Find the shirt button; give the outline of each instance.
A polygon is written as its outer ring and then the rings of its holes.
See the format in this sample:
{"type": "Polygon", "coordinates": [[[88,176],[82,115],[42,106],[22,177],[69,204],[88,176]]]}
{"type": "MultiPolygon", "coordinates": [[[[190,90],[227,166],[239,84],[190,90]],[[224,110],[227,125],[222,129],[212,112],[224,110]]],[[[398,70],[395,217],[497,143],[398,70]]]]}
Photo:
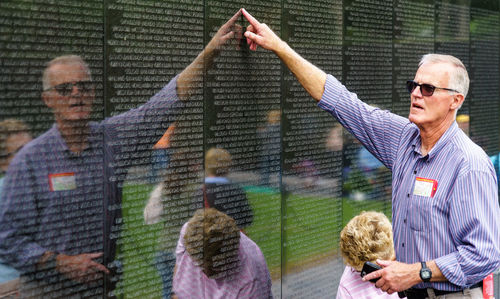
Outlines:
{"type": "Polygon", "coordinates": [[[414,170],[414,174],[418,173],[417,172],[417,170],[414,170]]]}
{"type": "Polygon", "coordinates": [[[404,223],[406,224],[407,223],[407,219],[404,219],[404,223]]]}
{"type": "Polygon", "coordinates": [[[408,192],[407,197],[410,197],[410,194],[408,192]]]}
{"type": "Polygon", "coordinates": [[[406,246],[404,245],[406,244],[402,243],[402,247],[406,246]]]}

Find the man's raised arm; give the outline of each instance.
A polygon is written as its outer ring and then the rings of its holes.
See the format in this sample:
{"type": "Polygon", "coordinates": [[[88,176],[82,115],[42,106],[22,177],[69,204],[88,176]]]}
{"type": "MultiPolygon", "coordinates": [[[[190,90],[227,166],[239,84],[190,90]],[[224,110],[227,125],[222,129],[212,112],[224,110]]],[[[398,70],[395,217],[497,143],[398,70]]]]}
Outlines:
{"type": "Polygon", "coordinates": [[[283,41],[265,24],[261,23],[252,16],[243,8],[241,11],[250,24],[244,34],[251,50],[257,50],[257,45],[272,51],[278,56],[294,75],[310,95],[317,101],[321,100],[324,90],[326,79],[326,73],[296,53],[287,43],[283,41]]]}
{"type": "Polygon", "coordinates": [[[211,67],[215,59],[219,54],[225,45],[229,43],[232,39],[236,40],[236,46],[239,46],[239,41],[242,37],[242,29],[240,25],[236,24],[236,22],[241,15],[241,10],[235,13],[217,32],[207,45],[194,61],[179,74],[177,81],[177,95],[182,100],[186,100],[197,89],[199,82],[202,81],[204,72],[211,67]]]}

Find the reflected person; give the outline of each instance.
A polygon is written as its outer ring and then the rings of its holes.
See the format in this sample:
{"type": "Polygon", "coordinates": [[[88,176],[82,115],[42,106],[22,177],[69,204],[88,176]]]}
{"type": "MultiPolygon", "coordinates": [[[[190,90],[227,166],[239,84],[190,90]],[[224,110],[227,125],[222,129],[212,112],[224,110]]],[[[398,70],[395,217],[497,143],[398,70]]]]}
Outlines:
{"type": "MultiPolygon", "coordinates": [[[[91,121],[92,107],[95,97],[95,87],[88,64],[80,57],[75,55],[60,56],[49,62],[43,73],[43,85],[42,100],[53,112],[55,123],[52,128],[25,146],[13,160],[6,175],[2,196],[3,200],[0,212],[0,257],[21,272],[21,292],[23,297],[58,297],[115,296],[111,290],[118,277],[113,272],[116,241],[122,216],[120,207],[123,181],[131,161],[127,157],[138,146],[151,149],[172,122],[203,76],[203,68],[210,64],[220,51],[220,46],[236,35],[229,24],[223,31],[219,31],[192,63],[164,87],[144,105],[100,122],[91,121]]],[[[238,16],[232,18],[233,25],[238,16]]]]}
{"type": "Polygon", "coordinates": [[[204,204],[206,208],[214,208],[226,214],[234,219],[241,230],[243,230],[252,224],[253,218],[253,212],[245,192],[239,185],[231,181],[228,177],[229,171],[232,165],[232,159],[230,153],[226,150],[222,148],[210,148],[205,155],[205,182],[203,186],[203,192],[204,204]]]}
{"type": "Polygon", "coordinates": [[[263,299],[272,298],[270,274],[264,257],[259,247],[244,234],[240,232],[235,220],[227,215],[213,208],[198,210],[190,220],[183,225],[176,249],[176,268],[173,282],[174,298],[184,299],[188,298],[253,299],[263,299]]]}
{"type": "Polygon", "coordinates": [[[266,118],[266,125],[257,130],[258,138],[261,142],[261,150],[259,158],[259,168],[261,176],[261,184],[265,186],[274,187],[278,185],[280,171],[280,160],[281,144],[280,139],[281,133],[281,129],[280,125],[281,121],[281,111],[277,109],[268,111],[266,118]]]}
{"type": "MultiPolygon", "coordinates": [[[[23,146],[32,140],[32,136],[30,132],[27,124],[20,120],[16,119],[7,119],[0,122],[0,195],[2,188],[5,174],[12,159],[23,146]]],[[[0,297],[6,296],[17,293],[17,289],[19,282],[19,273],[16,269],[4,264],[0,258],[0,297]]],[[[2,200],[0,197],[0,207],[2,200]]]]}
{"type": "Polygon", "coordinates": [[[291,71],[309,94],[319,103],[319,107],[329,112],[392,172],[392,211],[395,249],[397,261],[377,261],[383,268],[364,277],[368,280],[380,277],[375,285],[390,294],[405,290],[407,298],[423,298],[435,296],[453,295],[457,298],[476,298],[482,294],[481,280],[500,266],[500,211],[498,199],[496,176],[492,165],[484,151],[470,140],[458,127],[455,117],[467,94],[469,83],[468,74],[462,62],[453,56],[432,54],[424,55],[418,67],[415,77],[406,83],[411,100],[408,118],[372,107],[359,100],[356,94],[350,92],[337,80],[304,59],[283,41],[265,24],[261,23],[244,10],[244,15],[250,23],[245,34],[251,50],[256,50],[258,46],[273,51],[291,71]]]}

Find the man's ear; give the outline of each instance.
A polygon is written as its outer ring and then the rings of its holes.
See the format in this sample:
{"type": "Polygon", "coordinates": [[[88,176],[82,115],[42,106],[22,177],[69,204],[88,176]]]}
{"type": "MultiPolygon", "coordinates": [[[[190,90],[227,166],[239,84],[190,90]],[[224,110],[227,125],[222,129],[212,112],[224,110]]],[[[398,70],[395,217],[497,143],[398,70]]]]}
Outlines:
{"type": "Polygon", "coordinates": [[[42,92],[42,93],[41,97],[46,106],[50,108],[53,108],[53,102],[52,98],[48,95],[46,91],[42,92]]]}
{"type": "Polygon", "coordinates": [[[459,93],[457,93],[453,96],[453,100],[450,107],[451,109],[456,110],[461,106],[464,101],[464,95],[459,93]]]}

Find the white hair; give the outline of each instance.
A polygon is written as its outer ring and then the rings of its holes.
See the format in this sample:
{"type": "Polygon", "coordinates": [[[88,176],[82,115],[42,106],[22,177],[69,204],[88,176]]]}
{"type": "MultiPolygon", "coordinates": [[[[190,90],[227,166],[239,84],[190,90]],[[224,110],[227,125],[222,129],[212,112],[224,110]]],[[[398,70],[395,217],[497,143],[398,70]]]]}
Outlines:
{"type": "Polygon", "coordinates": [[[466,97],[469,89],[469,85],[470,81],[469,78],[468,73],[464,65],[461,60],[451,55],[435,54],[427,54],[422,56],[421,61],[420,59],[419,67],[425,64],[447,63],[454,66],[454,71],[450,75],[450,77],[447,88],[455,90],[464,95],[464,99],[466,97]]]}
{"type": "Polygon", "coordinates": [[[80,56],[76,55],[63,55],[65,56],[60,56],[53,59],[47,63],[43,73],[42,79],[43,89],[44,91],[49,89],[53,86],[50,85],[50,79],[51,73],[50,68],[55,65],[61,64],[66,65],[77,64],[83,66],[86,72],[91,80],[91,74],[90,69],[88,65],[80,56]]]}

